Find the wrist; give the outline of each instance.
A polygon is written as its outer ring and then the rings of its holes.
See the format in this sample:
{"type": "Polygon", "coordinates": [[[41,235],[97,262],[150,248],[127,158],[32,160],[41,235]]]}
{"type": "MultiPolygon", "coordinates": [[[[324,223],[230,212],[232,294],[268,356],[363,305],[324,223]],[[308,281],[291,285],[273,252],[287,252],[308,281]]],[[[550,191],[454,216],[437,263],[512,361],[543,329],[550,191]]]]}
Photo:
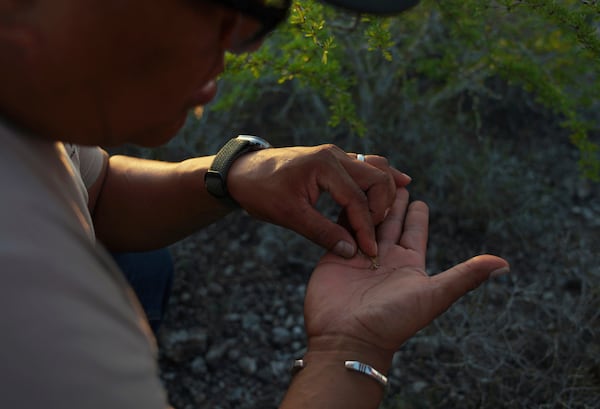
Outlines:
{"type": "Polygon", "coordinates": [[[373,409],[378,408],[385,392],[384,382],[370,375],[350,369],[345,365],[345,361],[359,361],[384,374],[390,369],[393,353],[381,350],[361,340],[350,337],[338,335],[328,335],[326,336],[310,337],[308,343],[308,350],[302,361],[301,369],[294,376],[289,390],[280,407],[282,409],[305,407],[313,409],[373,409]]]}
{"type": "Polygon", "coordinates": [[[260,170],[264,164],[262,164],[260,150],[249,152],[238,158],[232,165],[229,171],[227,179],[228,190],[229,196],[243,207],[243,203],[249,194],[251,196],[256,194],[258,188],[257,181],[261,180],[260,170]]]}
{"type": "Polygon", "coordinates": [[[307,352],[303,358],[307,366],[310,362],[335,363],[343,365],[344,361],[358,361],[371,366],[385,375],[390,369],[393,357],[395,351],[382,349],[375,346],[360,339],[344,335],[339,335],[330,335],[314,336],[309,338],[308,343],[307,352]]]}
{"type": "Polygon", "coordinates": [[[225,203],[231,206],[238,205],[232,197],[228,186],[229,174],[232,167],[241,157],[249,152],[264,149],[271,147],[269,143],[258,137],[247,135],[241,135],[228,141],[219,151],[215,156],[211,165],[204,176],[205,186],[208,192],[225,203]]]}

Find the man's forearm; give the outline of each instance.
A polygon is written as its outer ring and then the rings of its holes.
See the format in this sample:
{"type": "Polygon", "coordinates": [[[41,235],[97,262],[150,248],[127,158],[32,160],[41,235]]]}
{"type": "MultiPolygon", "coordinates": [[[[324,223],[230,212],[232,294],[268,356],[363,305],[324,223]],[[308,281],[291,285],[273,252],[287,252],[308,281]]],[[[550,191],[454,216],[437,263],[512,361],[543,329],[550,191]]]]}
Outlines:
{"type": "Polygon", "coordinates": [[[212,162],[213,156],[190,159],[179,163],[171,163],[120,156],[114,156],[110,158],[104,178],[101,182],[98,198],[93,207],[93,218],[97,236],[101,242],[111,250],[120,251],[143,251],[171,244],[224,216],[231,210],[210,195],[204,187],[204,174],[212,162]]]}

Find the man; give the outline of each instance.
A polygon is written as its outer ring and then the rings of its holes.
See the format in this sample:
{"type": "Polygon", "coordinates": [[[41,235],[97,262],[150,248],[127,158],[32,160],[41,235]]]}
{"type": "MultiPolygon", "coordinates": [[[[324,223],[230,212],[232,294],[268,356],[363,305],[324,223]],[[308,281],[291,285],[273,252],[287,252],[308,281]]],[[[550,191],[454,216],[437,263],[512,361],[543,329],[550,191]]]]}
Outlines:
{"type": "MultiPolygon", "coordinates": [[[[0,203],[0,262],[3,284],[0,288],[0,408],[164,408],[169,404],[157,376],[154,342],[146,321],[123,276],[105,250],[134,251],[163,247],[214,221],[238,205],[256,217],[292,229],[330,250],[315,270],[308,287],[305,310],[308,352],[283,402],[283,408],[370,408],[378,405],[393,351],[460,297],[492,275],[507,272],[507,262],[494,256],[480,256],[431,278],[425,275],[427,208],[422,202],[408,203],[407,176],[389,166],[383,157],[348,154],[333,146],[272,149],[260,138],[236,138],[214,157],[195,158],[177,164],[117,156],[109,158],[104,151],[94,147],[86,165],[94,176],[86,188],[82,171],[70,161],[63,142],[81,145],[115,145],[128,142],[149,146],[165,142],[177,132],[190,108],[209,102],[216,94],[216,78],[223,69],[224,51],[251,51],[285,17],[289,2],[172,0],[0,0],[0,145],[0,184],[3,194],[0,203]],[[329,191],[348,216],[348,229],[328,221],[312,207],[321,191],[329,191]],[[278,203],[263,200],[277,194],[278,203]]],[[[396,13],[414,5],[414,1],[356,0],[330,0],[334,4],[361,11],[396,13]]]]}

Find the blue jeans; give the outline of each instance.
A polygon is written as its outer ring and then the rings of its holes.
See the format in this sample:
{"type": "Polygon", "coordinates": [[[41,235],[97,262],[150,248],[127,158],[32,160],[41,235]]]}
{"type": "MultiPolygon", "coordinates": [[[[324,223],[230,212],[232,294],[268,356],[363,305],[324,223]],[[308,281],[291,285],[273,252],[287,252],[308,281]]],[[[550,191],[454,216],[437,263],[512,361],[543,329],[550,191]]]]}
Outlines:
{"type": "Polygon", "coordinates": [[[141,305],[145,312],[151,328],[156,336],[164,317],[172,285],[174,273],[174,268],[172,259],[168,249],[164,248],[158,250],[146,252],[122,253],[111,253],[114,259],[123,272],[128,281],[139,299],[141,305]]]}

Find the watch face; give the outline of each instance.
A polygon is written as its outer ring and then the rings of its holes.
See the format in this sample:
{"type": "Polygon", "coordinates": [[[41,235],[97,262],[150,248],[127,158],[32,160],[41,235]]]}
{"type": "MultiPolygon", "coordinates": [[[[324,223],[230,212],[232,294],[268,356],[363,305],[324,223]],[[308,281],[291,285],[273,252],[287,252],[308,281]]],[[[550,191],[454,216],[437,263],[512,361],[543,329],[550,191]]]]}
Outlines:
{"type": "Polygon", "coordinates": [[[237,136],[237,139],[245,140],[257,145],[261,147],[262,148],[268,148],[273,147],[267,141],[259,137],[250,135],[241,135],[237,136]]]}

